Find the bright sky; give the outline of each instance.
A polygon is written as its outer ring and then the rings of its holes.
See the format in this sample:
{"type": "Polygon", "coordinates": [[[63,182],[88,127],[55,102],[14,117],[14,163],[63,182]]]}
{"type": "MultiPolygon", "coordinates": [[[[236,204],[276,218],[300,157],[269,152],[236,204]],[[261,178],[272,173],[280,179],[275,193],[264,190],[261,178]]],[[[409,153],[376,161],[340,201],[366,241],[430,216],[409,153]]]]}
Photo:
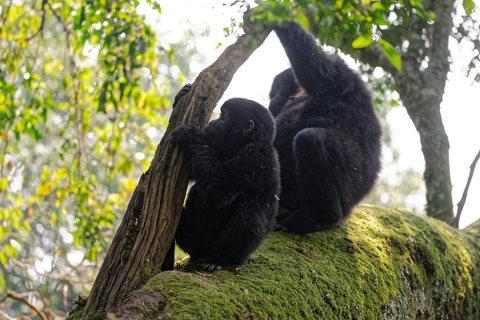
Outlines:
{"type": "MultiPolygon", "coordinates": [[[[475,156],[480,149],[480,101],[479,97],[480,83],[472,84],[472,79],[467,79],[464,70],[474,47],[463,46],[460,50],[453,40],[450,47],[453,60],[442,105],[442,115],[450,143],[450,160],[454,203],[458,203],[465,187],[470,170],[470,166],[475,156]]],[[[210,30],[209,36],[196,39],[193,45],[209,59],[203,63],[194,63],[199,72],[212,63],[226,47],[216,48],[219,42],[227,45],[235,41],[234,37],[224,38],[223,28],[229,25],[231,16],[241,22],[241,14],[234,9],[221,4],[229,1],[216,0],[203,1],[187,0],[176,0],[174,1],[159,1],[162,8],[162,14],[159,20],[145,5],[139,10],[146,13],[154,28],[163,34],[161,40],[167,43],[182,39],[185,31],[193,26],[197,26],[197,30],[210,30]]],[[[238,71],[219,104],[230,98],[239,97],[252,99],[268,107],[268,94],[271,83],[275,75],[289,67],[284,50],[273,32],[263,44],[238,71]]],[[[423,174],[424,162],[418,135],[404,108],[397,108],[389,114],[388,118],[393,134],[393,145],[399,149],[401,156],[398,164],[400,168],[407,169],[411,167],[423,174]]],[[[480,218],[480,164],[478,164],[471,185],[460,223],[461,229],[480,218]]],[[[424,197],[415,200],[418,206],[423,206],[425,202],[424,197]]],[[[193,82],[194,78],[186,81],[193,82]]]]}

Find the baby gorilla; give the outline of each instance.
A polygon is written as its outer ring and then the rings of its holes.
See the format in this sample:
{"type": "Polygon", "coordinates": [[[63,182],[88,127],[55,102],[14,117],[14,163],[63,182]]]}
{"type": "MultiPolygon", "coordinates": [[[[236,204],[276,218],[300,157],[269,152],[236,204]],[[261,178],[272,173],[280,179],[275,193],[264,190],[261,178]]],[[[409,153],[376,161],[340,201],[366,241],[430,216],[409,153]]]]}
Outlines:
{"type": "Polygon", "coordinates": [[[278,157],[273,145],[275,130],[274,121],[268,110],[256,102],[245,99],[237,98],[226,101],[221,108],[220,118],[209,123],[202,132],[191,126],[181,125],[172,132],[171,141],[182,149],[191,166],[192,179],[196,181],[190,190],[175,237],[178,245],[190,255],[191,259],[199,261],[204,269],[211,270],[234,268],[243,265],[252,252],[258,247],[274,226],[278,207],[278,198],[280,182],[278,157]]]}

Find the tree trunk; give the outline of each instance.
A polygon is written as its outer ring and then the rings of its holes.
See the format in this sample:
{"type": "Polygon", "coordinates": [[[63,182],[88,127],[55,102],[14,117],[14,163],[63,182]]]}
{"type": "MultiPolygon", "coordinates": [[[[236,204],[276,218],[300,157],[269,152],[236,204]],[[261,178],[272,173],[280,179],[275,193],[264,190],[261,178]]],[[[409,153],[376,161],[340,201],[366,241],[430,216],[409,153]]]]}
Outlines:
{"type": "Polygon", "coordinates": [[[412,17],[410,32],[407,37],[409,44],[407,52],[402,55],[403,70],[393,75],[398,91],[410,117],[419,133],[425,161],[425,167],[424,178],[427,190],[427,215],[434,216],[438,219],[449,222],[454,218],[452,201],[449,156],[449,141],[443,125],[440,110],[440,105],[442,101],[449,68],[448,56],[449,58],[448,41],[452,26],[453,0],[437,1],[428,0],[423,2],[425,8],[434,12],[436,16],[436,22],[431,25],[417,16],[412,17]],[[424,33],[430,35],[430,45],[426,47],[426,41],[421,38],[424,33]],[[428,56],[428,64],[423,59],[428,56]]]}
{"type": "MultiPolygon", "coordinates": [[[[352,217],[342,228],[302,236],[280,232],[272,233],[241,269],[236,271],[203,272],[199,266],[185,261],[176,270],[159,273],[140,290],[133,293],[109,315],[108,319],[136,319],[140,318],[157,319],[358,319],[480,319],[480,220],[461,231],[433,218],[421,217],[411,213],[368,206],[359,206],[354,212],[352,217]]],[[[70,316],[74,319],[77,312],[81,313],[81,306],[70,316]]]]}
{"type": "Polygon", "coordinates": [[[102,318],[104,311],[112,309],[127,295],[133,290],[138,289],[146,280],[158,272],[172,241],[178,224],[189,179],[189,169],[178,149],[170,145],[170,132],[180,124],[189,124],[203,128],[209,119],[213,109],[228,86],[235,72],[263,42],[271,30],[266,30],[261,33],[241,36],[236,43],[226,49],[214,64],[200,73],[189,92],[181,99],[172,113],[168,127],[159,145],[149,170],[141,177],[138,185],[133,194],[124,217],[95,281],[82,316],[91,319],[102,318]]]}
{"type": "MultiPolygon", "coordinates": [[[[423,153],[425,161],[425,166],[424,179],[427,191],[427,215],[432,216],[443,221],[450,222],[453,218],[453,202],[451,194],[452,185],[450,175],[449,152],[449,141],[443,125],[440,110],[440,106],[443,90],[438,92],[428,84],[429,80],[422,80],[428,77],[414,73],[410,74],[404,71],[401,75],[395,76],[396,86],[404,103],[404,105],[419,134],[423,153]]],[[[430,78],[430,83],[435,81],[430,78]]]]}

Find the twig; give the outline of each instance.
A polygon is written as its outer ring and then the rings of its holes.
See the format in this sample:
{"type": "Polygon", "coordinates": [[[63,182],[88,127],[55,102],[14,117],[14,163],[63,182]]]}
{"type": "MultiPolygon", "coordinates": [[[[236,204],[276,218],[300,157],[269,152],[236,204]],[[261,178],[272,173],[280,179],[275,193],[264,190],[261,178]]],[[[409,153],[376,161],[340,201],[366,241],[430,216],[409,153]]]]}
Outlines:
{"type": "Polygon", "coordinates": [[[44,313],[36,306],[31,303],[27,300],[16,293],[12,291],[8,290],[3,296],[1,300],[0,298],[0,304],[8,298],[11,298],[20,302],[24,303],[30,307],[31,309],[35,310],[38,315],[43,319],[41,320],[48,320],[48,319],[44,313]]]}
{"type": "Polygon", "coordinates": [[[5,25],[6,20],[8,16],[8,14],[13,3],[13,0],[10,0],[10,2],[6,8],[7,8],[6,10],[2,10],[1,19],[2,17],[2,23],[0,27],[0,31],[2,31],[2,30],[5,25]]]}
{"type": "Polygon", "coordinates": [[[64,19],[62,19],[51,5],[47,1],[47,3],[52,11],[52,12],[60,23],[61,23],[63,27],[65,32],[67,35],[67,42],[68,42],[70,35],[73,33],[72,30],[70,30],[67,24],[64,19]]]}
{"type": "Polygon", "coordinates": [[[47,4],[47,0],[43,0],[42,3],[42,5],[40,11],[42,17],[41,19],[41,23],[38,30],[32,35],[24,40],[26,42],[30,41],[31,40],[36,37],[39,33],[42,34],[43,34],[43,30],[45,21],[45,14],[46,16],[45,9],[45,5],[47,4]]]}
{"type": "Polygon", "coordinates": [[[24,269],[28,269],[33,270],[38,274],[41,276],[49,278],[60,281],[65,281],[72,282],[83,283],[86,282],[80,279],[76,279],[72,277],[68,276],[55,276],[49,273],[41,273],[37,271],[34,267],[24,263],[16,259],[7,252],[4,247],[0,245],[0,249],[8,258],[12,260],[13,263],[20,267],[24,269]]]}
{"type": "Polygon", "coordinates": [[[5,320],[16,320],[16,319],[11,317],[6,313],[1,310],[0,311],[0,319],[5,320]]]}
{"type": "Polygon", "coordinates": [[[473,39],[468,33],[462,26],[461,26],[457,28],[458,32],[465,38],[469,39],[474,45],[477,50],[480,51],[480,41],[477,39],[473,39]]]}
{"type": "Polygon", "coordinates": [[[458,205],[457,213],[455,217],[450,223],[451,227],[452,226],[458,227],[459,220],[465,204],[468,192],[469,187],[474,173],[475,167],[477,163],[480,158],[480,151],[479,151],[476,156],[470,167],[470,172],[465,189],[464,190],[462,197],[458,205]]]}

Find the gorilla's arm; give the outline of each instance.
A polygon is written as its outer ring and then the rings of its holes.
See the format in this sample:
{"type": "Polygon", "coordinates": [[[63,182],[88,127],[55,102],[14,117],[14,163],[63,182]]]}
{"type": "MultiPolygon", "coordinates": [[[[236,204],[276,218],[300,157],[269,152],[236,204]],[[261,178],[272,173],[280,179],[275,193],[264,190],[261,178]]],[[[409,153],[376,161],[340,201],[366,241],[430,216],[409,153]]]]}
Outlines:
{"type": "Polygon", "coordinates": [[[261,178],[261,170],[252,170],[252,168],[260,168],[262,163],[266,163],[258,147],[252,144],[246,146],[233,158],[223,163],[220,162],[214,150],[208,146],[201,132],[191,126],[183,125],[176,128],[172,135],[172,142],[178,145],[183,151],[189,160],[191,168],[192,178],[198,184],[199,190],[204,190],[203,195],[207,204],[220,208],[232,203],[237,196],[241,193],[252,188],[252,186],[258,185],[257,179],[261,178]]]}
{"type": "Polygon", "coordinates": [[[315,40],[312,35],[307,32],[298,24],[290,22],[284,27],[276,27],[275,31],[283,46],[289,59],[298,82],[305,90],[309,94],[316,96],[323,94],[331,90],[332,86],[336,86],[336,81],[338,81],[338,72],[334,60],[327,54],[323,52],[319,52],[320,48],[317,45],[315,40]]]}

